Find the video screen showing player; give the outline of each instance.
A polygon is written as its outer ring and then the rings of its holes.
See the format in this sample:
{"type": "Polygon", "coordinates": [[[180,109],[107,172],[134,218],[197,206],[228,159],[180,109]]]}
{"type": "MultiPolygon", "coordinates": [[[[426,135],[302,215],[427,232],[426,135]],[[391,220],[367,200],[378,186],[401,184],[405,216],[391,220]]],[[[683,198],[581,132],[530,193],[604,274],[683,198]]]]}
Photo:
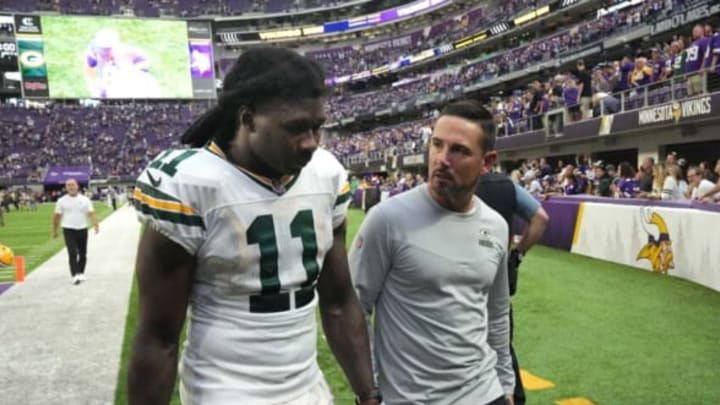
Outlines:
{"type": "Polygon", "coordinates": [[[84,73],[89,92],[93,98],[156,98],[161,96],[160,86],[153,74],[151,61],[147,53],[137,46],[123,42],[118,32],[111,29],[102,29],[97,31],[93,39],[89,44],[85,58],[84,73]]]}

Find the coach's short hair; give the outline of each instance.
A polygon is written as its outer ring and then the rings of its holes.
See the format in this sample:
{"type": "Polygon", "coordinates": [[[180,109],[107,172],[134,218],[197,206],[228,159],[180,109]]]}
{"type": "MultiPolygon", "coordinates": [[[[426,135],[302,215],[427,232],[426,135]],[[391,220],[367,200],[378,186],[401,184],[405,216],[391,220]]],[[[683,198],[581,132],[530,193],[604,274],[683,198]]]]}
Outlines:
{"type": "Polygon", "coordinates": [[[441,116],[446,115],[459,117],[476,123],[482,130],[481,142],[480,145],[484,151],[490,151],[495,149],[496,133],[496,127],[491,113],[477,101],[473,100],[462,100],[447,104],[441,111],[441,116]]]}
{"type": "Polygon", "coordinates": [[[278,101],[295,101],[305,99],[322,98],[327,92],[324,71],[316,62],[289,49],[283,48],[265,48],[249,49],[241,54],[225,77],[222,90],[218,97],[218,104],[200,116],[182,136],[182,142],[197,147],[202,146],[212,139],[216,141],[221,149],[225,149],[234,137],[239,125],[239,112],[242,107],[253,111],[266,104],[278,101]]]}

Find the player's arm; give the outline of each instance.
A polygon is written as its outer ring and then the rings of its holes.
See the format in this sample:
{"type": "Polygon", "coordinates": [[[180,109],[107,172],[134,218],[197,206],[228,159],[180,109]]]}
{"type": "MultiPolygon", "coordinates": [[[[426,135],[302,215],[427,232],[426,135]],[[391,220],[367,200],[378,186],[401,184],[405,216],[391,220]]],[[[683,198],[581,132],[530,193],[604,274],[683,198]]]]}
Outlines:
{"type": "Polygon", "coordinates": [[[541,239],[544,234],[546,228],[549,221],[549,216],[540,203],[530,194],[521,187],[516,184],[515,186],[518,214],[528,222],[529,224],[516,248],[521,254],[525,254],[529,249],[541,239]]]}
{"type": "Polygon", "coordinates": [[[96,68],[98,63],[97,59],[91,54],[89,52],[86,56],[84,66],[84,75],[86,84],[89,91],[92,97],[97,97],[99,94],[96,83],[97,79],[97,72],[96,68]]]}
{"type": "Polygon", "coordinates": [[[515,379],[510,352],[510,323],[509,319],[510,309],[510,303],[507,266],[507,252],[503,247],[504,253],[501,262],[497,269],[495,278],[489,292],[488,303],[488,335],[487,339],[490,346],[497,354],[497,361],[495,369],[509,403],[512,403],[512,399],[514,390],[515,379]]]}
{"type": "Polygon", "coordinates": [[[57,238],[58,236],[58,231],[62,216],[62,214],[60,213],[55,212],[53,215],[53,238],[57,238]]]}
{"type": "Polygon", "coordinates": [[[152,226],[146,226],[140,243],[136,265],[136,271],[139,290],[139,312],[136,332],[133,342],[128,377],[128,397],[130,405],[138,405],[169,404],[176,377],[178,358],[179,337],[185,320],[187,306],[196,264],[195,258],[182,247],[155,230],[152,226]]]}
{"type": "Polygon", "coordinates": [[[151,64],[147,54],[136,48],[133,58],[133,65],[136,69],[147,72],[151,69],[151,64]]]}
{"type": "Polygon", "coordinates": [[[90,219],[91,223],[96,234],[99,232],[99,224],[98,219],[93,207],[92,202],[88,199],[87,204],[88,202],[88,210],[87,214],[89,219],[90,219]]]}
{"type": "MultiPolygon", "coordinates": [[[[53,231],[52,235],[54,239],[58,237],[58,232],[59,226],[61,222],[62,216],[62,206],[61,208],[60,203],[59,200],[56,204],[53,216],[53,231]]],[[[1,211],[3,209],[1,208],[0,208],[1,211]]]]}
{"type": "MultiPolygon", "coordinates": [[[[351,281],[345,244],[346,226],[344,221],[340,226],[335,229],[333,244],[325,258],[317,288],[319,295],[319,304],[323,327],[329,345],[339,363],[343,369],[356,395],[361,398],[366,398],[372,395],[375,387],[370,356],[370,348],[365,320],[351,281]]],[[[376,400],[372,399],[361,402],[368,405],[378,404],[376,400]]]]}

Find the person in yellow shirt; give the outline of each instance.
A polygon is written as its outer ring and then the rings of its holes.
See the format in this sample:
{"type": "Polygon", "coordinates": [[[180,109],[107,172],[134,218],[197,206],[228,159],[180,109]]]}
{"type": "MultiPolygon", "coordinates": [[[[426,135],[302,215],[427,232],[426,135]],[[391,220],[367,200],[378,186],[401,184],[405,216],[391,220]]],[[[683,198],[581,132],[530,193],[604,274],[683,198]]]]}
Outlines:
{"type": "Polygon", "coordinates": [[[634,70],[631,72],[629,80],[631,88],[638,88],[646,85],[651,83],[653,71],[652,68],[647,65],[647,59],[643,57],[638,57],[640,58],[636,58],[634,70]]]}

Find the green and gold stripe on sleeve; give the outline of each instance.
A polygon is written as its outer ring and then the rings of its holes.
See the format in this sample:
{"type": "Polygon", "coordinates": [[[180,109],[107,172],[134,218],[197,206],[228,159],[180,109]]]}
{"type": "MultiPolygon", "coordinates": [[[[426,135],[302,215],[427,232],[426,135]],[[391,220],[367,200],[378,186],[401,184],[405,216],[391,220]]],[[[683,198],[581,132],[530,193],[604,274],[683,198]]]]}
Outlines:
{"type": "Polygon", "coordinates": [[[352,196],[350,186],[348,182],[345,182],[341,188],[340,192],[338,196],[335,201],[335,206],[341,205],[351,199],[352,196]]]}
{"type": "Polygon", "coordinates": [[[152,187],[144,183],[138,182],[133,193],[135,207],[140,212],[144,214],[158,219],[189,226],[197,226],[204,230],[205,226],[203,219],[193,207],[184,204],[178,199],[152,187]]]}

